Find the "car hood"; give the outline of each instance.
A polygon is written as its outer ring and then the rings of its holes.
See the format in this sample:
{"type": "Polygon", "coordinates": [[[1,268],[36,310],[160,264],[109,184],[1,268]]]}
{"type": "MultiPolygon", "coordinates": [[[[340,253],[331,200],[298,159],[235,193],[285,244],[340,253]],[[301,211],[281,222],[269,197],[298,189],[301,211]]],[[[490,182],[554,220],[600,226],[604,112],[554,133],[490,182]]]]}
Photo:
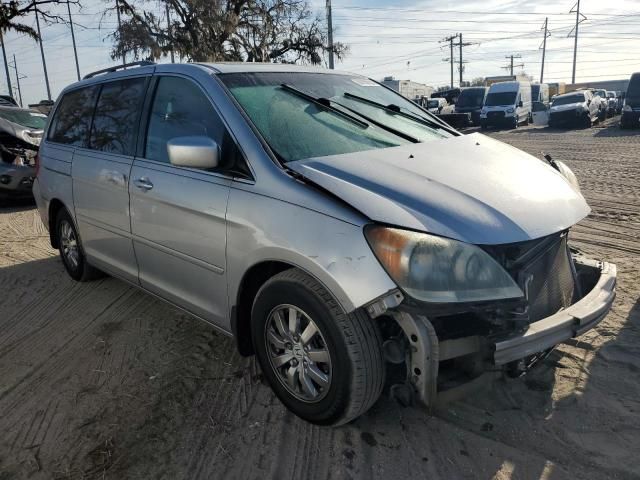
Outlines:
{"type": "Polygon", "coordinates": [[[534,239],[566,229],[586,216],[590,209],[580,192],[573,188],[560,173],[547,164],[524,152],[486,136],[477,133],[430,142],[289,162],[287,167],[343,200],[374,221],[435,234],[475,244],[503,244],[534,239]]]}
{"type": "Polygon", "coordinates": [[[15,123],[3,118],[0,118],[0,131],[32,145],[37,148],[39,146],[43,131],[42,129],[33,129],[15,123]],[[26,132],[28,136],[23,135],[26,132]]]}
{"type": "Polygon", "coordinates": [[[557,112],[570,110],[574,110],[585,106],[584,102],[575,102],[577,103],[566,104],[554,106],[553,105],[550,109],[551,112],[557,112]]]}

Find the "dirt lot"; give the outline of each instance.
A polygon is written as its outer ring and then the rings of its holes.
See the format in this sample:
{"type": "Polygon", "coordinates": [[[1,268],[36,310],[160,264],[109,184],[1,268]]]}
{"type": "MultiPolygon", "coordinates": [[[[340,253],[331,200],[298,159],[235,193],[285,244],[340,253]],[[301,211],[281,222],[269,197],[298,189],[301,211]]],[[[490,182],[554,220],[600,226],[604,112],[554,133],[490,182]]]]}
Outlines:
{"type": "Polygon", "coordinates": [[[495,387],[430,416],[416,408],[401,408],[385,395],[366,416],[338,430],[308,425],[287,412],[262,381],[253,362],[237,356],[233,342],[204,325],[115,279],[106,279],[90,284],[76,284],[67,277],[33,206],[16,206],[0,209],[0,405],[0,479],[161,478],[368,478],[582,478],[640,478],[640,244],[640,132],[621,131],[610,121],[603,128],[566,132],[529,128],[490,134],[536,155],[541,149],[568,163],[576,173],[594,212],[573,230],[573,241],[591,255],[616,262],[619,270],[618,298],[614,310],[593,332],[556,350],[540,367],[523,379],[498,382],[495,387]]]}

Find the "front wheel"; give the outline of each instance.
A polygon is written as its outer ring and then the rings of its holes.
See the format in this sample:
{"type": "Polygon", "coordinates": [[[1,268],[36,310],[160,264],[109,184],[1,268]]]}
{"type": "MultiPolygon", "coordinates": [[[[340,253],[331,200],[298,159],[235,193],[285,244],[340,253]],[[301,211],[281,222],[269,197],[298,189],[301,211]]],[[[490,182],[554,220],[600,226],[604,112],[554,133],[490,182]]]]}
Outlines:
{"type": "Polygon", "coordinates": [[[380,333],[375,322],[360,310],[346,314],[326,289],[313,278],[298,269],[290,269],[273,277],[265,283],[256,296],[252,311],[252,340],[257,357],[266,379],[275,393],[290,411],[309,422],[325,425],[338,425],[346,423],[364,413],[376,402],[383,388],[385,372],[380,333]]]}

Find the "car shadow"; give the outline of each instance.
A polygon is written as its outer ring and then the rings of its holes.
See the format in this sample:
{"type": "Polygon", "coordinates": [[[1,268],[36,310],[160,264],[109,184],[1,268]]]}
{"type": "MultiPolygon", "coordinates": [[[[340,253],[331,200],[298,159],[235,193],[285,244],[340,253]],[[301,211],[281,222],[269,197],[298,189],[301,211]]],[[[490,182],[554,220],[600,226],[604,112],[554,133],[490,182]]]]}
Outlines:
{"type": "Polygon", "coordinates": [[[604,138],[631,137],[640,135],[640,128],[632,129],[622,129],[618,120],[618,122],[609,125],[605,125],[599,130],[595,133],[595,137],[604,138]]]}
{"type": "Polygon", "coordinates": [[[29,210],[36,207],[35,201],[32,197],[22,198],[18,198],[4,197],[0,196],[0,214],[7,213],[14,213],[29,210]]]}
{"type": "MultiPolygon", "coordinates": [[[[640,410],[640,383],[638,379],[640,351],[640,300],[637,300],[622,323],[622,328],[616,331],[606,319],[592,331],[579,338],[565,342],[525,376],[519,379],[498,381],[490,391],[469,398],[438,413],[442,418],[464,429],[473,431],[493,441],[536,454],[533,461],[517,463],[510,459],[509,478],[603,478],[609,475],[619,478],[633,478],[640,469],[640,460],[636,454],[640,449],[640,420],[636,412],[640,410]],[[599,336],[606,338],[605,342],[595,347],[592,341],[599,336]]],[[[615,317],[616,313],[611,311],[608,316],[615,317]]],[[[502,478],[497,471],[494,478],[502,478]]]]}

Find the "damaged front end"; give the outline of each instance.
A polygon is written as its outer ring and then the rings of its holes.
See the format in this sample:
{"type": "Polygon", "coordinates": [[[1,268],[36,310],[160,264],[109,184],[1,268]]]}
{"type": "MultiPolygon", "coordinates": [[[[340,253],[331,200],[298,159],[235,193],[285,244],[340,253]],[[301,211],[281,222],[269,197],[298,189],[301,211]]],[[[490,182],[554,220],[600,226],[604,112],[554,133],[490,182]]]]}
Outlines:
{"type": "Polygon", "coordinates": [[[492,379],[505,373],[511,376],[518,376],[524,373],[559,343],[582,334],[600,322],[610,309],[615,298],[616,268],[613,264],[586,259],[581,253],[569,247],[567,231],[536,240],[483,248],[509,275],[523,292],[523,297],[495,301],[465,302],[433,304],[417,301],[410,296],[395,292],[366,306],[370,316],[392,318],[402,331],[386,338],[384,349],[387,359],[393,363],[406,363],[407,382],[392,387],[393,395],[404,404],[415,398],[428,407],[456,399],[492,379]]]}
{"type": "Polygon", "coordinates": [[[36,158],[43,131],[24,128],[0,118],[0,195],[21,196],[31,196],[31,191],[36,173],[36,158]]]}

